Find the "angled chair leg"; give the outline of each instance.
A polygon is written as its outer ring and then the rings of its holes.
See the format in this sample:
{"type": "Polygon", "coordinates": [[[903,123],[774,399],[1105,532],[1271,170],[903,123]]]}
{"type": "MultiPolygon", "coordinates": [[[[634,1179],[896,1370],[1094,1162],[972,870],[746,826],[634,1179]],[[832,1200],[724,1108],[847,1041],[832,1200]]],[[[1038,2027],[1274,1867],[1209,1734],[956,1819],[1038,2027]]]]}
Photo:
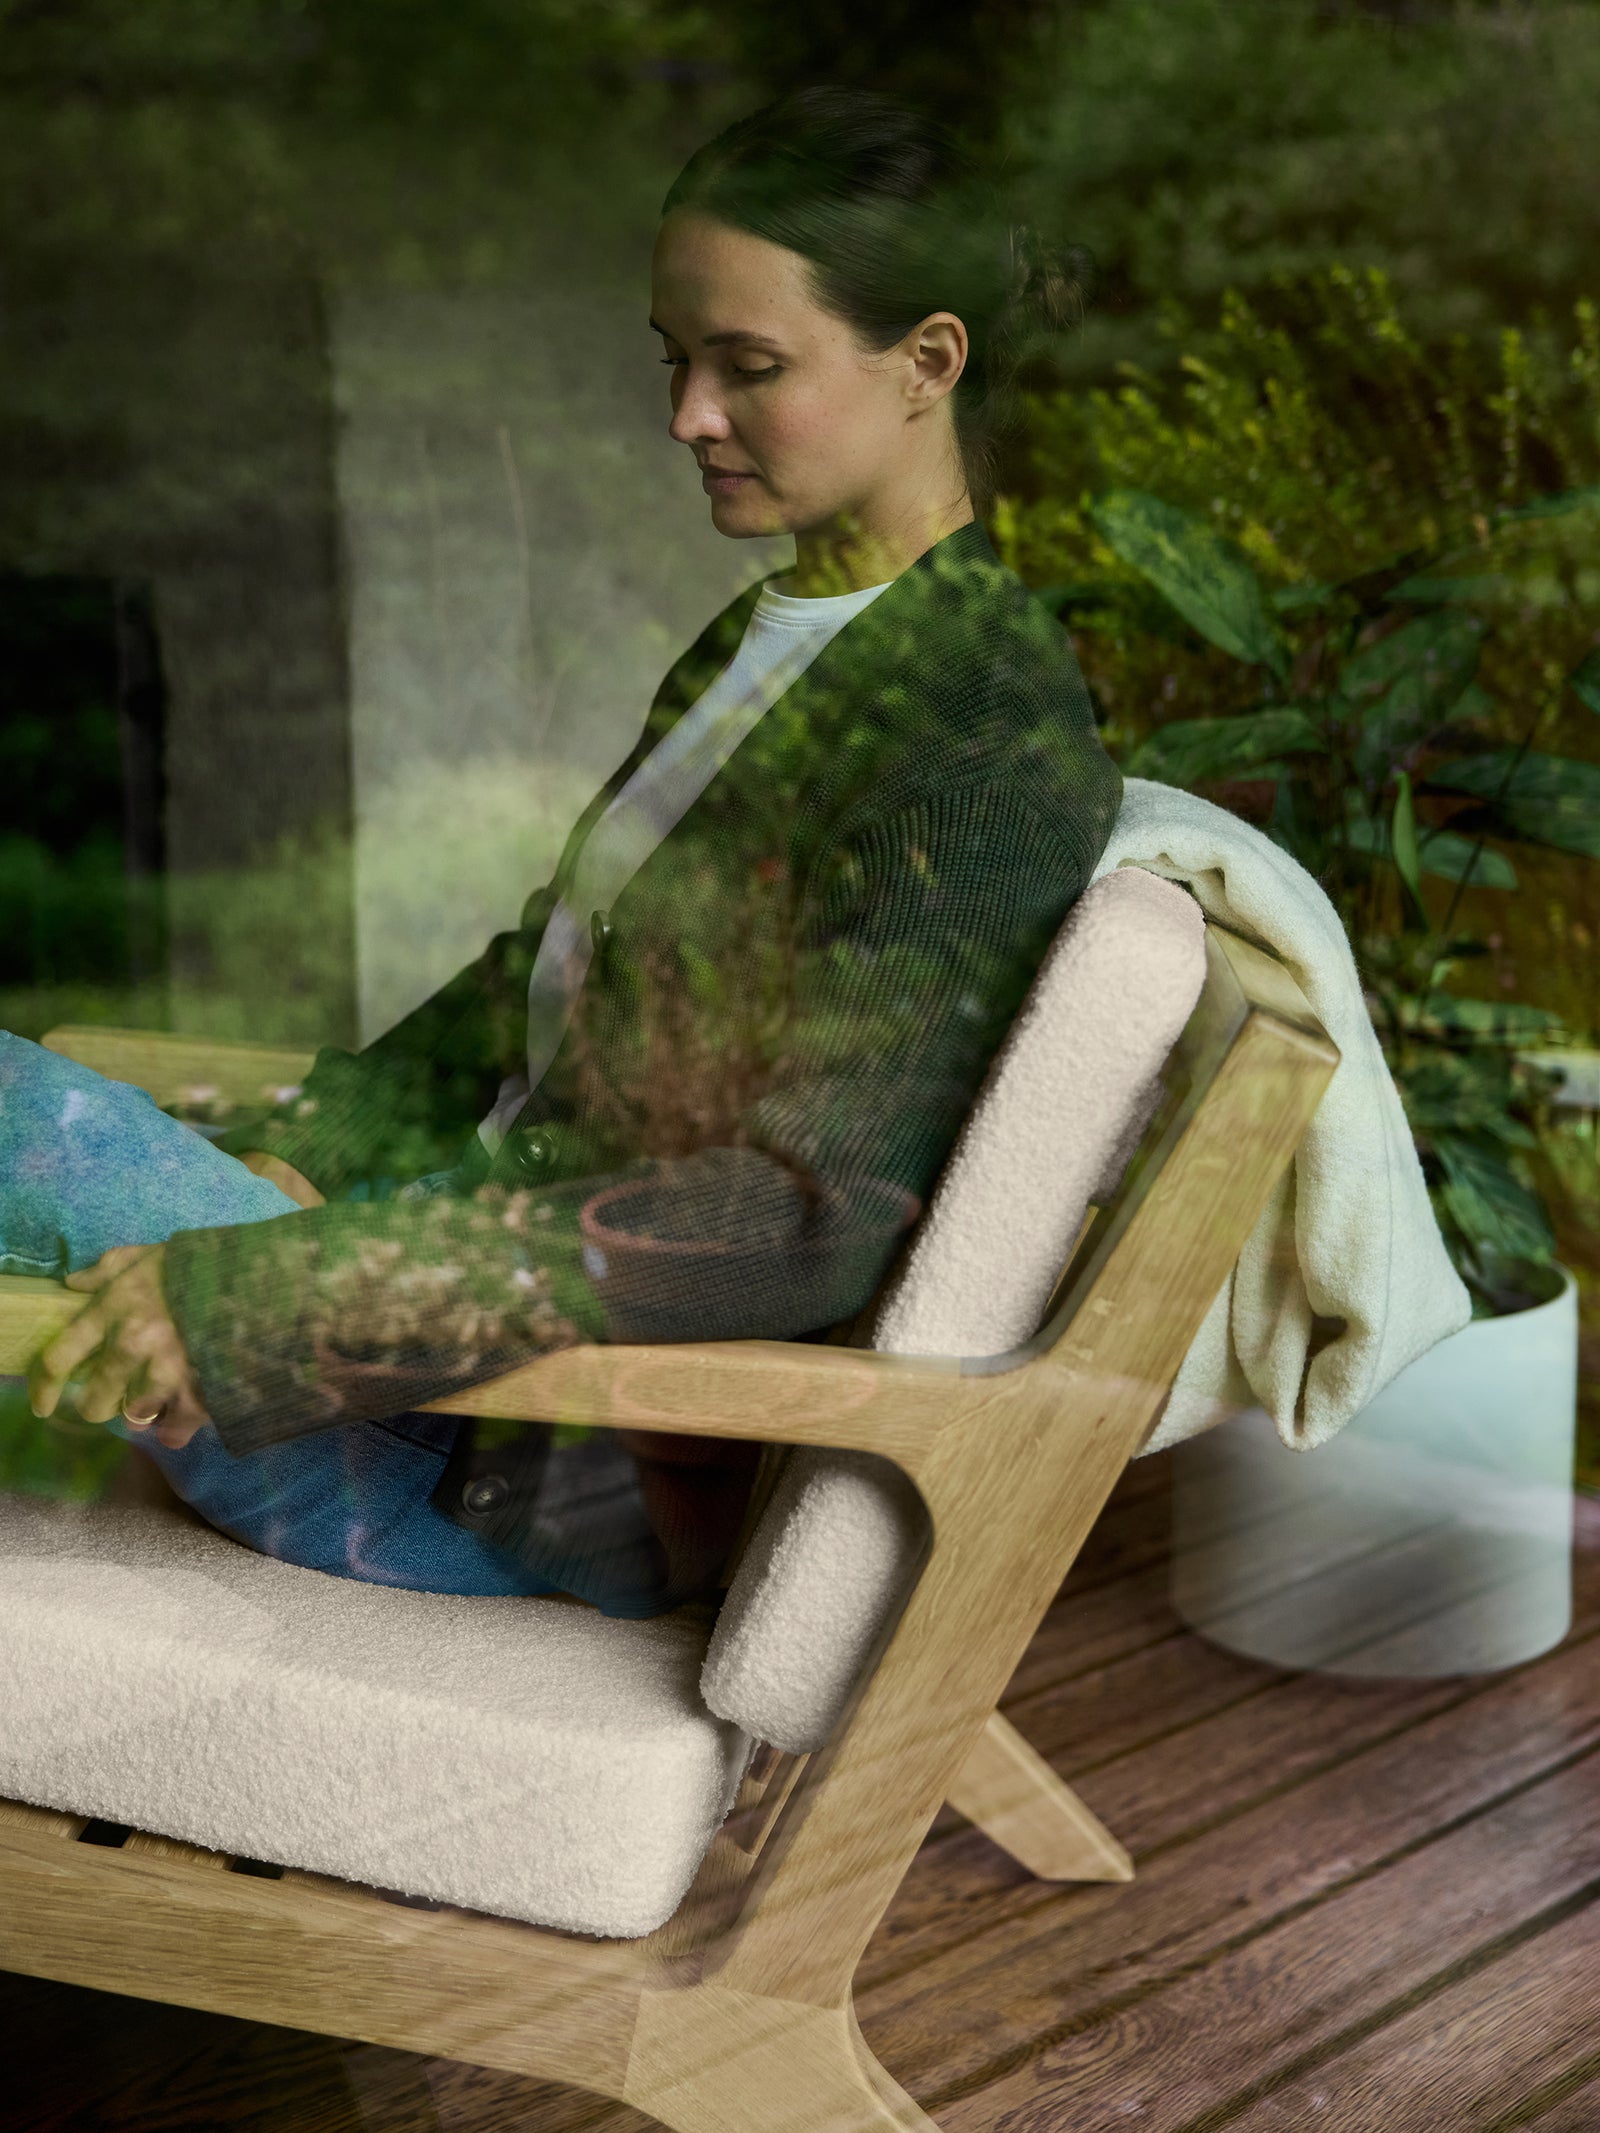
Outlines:
{"type": "Polygon", "coordinates": [[[1034,1875],[1044,1880],[1125,1881],[1134,1878],[1133,1862],[1124,1847],[998,1711],[994,1711],[948,1796],[950,1804],[1034,1875]]]}
{"type": "Polygon", "coordinates": [[[862,2039],[852,2007],[830,2008],[766,1999],[707,1983],[688,1993],[645,1992],[634,2036],[625,2100],[677,2133],[864,2133],[938,2133],[938,2127],[892,2079],[862,2039]]]}

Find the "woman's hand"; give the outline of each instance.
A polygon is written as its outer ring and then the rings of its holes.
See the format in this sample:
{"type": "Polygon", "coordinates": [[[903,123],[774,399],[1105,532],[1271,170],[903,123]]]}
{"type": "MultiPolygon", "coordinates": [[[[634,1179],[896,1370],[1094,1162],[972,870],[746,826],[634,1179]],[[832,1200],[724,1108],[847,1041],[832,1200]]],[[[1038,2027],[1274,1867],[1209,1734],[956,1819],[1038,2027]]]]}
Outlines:
{"type": "Polygon", "coordinates": [[[134,1428],[153,1427],[157,1440],[172,1449],[182,1448],[207,1421],[182,1340],[168,1309],[162,1284],[164,1246],[116,1246],[93,1265],[67,1277],[67,1287],[92,1293],[93,1300],[35,1359],[28,1378],[33,1412],[42,1418],[53,1414],[70,1379],[92,1357],[93,1369],[75,1404],[83,1420],[104,1424],[120,1411],[134,1428]]]}

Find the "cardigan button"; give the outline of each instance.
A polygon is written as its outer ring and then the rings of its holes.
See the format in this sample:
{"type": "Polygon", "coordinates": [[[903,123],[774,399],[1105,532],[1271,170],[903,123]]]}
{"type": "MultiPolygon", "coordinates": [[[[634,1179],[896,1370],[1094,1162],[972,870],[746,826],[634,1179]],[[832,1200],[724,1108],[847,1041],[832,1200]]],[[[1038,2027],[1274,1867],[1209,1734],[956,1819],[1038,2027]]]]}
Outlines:
{"type": "Polygon", "coordinates": [[[486,1474],[470,1480],[462,1490],[462,1505],[468,1512],[481,1515],[496,1509],[506,1501],[510,1492],[509,1485],[504,1477],[496,1474],[486,1474]]]}
{"type": "Polygon", "coordinates": [[[550,1134],[542,1127],[521,1128],[511,1136],[510,1159],[516,1169],[525,1177],[536,1177],[548,1168],[554,1157],[554,1145],[550,1134]]]}
{"type": "Polygon", "coordinates": [[[597,910],[592,914],[591,927],[591,939],[595,957],[603,960],[614,930],[608,911],[597,910]]]}

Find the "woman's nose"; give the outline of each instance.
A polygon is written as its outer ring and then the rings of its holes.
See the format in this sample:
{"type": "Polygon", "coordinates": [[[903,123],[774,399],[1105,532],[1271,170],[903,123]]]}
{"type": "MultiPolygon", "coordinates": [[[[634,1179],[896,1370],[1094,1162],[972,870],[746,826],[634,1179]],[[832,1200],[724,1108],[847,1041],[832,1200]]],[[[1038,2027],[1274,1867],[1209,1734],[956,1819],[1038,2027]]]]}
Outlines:
{"type": "Polygon", "coordinates": [[[682,382],[675,397],[674,411],[668,434],[676,441],[691,445],[700,440],[721,440],[729,435],[731,427],[711,381],[679,374],[682,382]]]}

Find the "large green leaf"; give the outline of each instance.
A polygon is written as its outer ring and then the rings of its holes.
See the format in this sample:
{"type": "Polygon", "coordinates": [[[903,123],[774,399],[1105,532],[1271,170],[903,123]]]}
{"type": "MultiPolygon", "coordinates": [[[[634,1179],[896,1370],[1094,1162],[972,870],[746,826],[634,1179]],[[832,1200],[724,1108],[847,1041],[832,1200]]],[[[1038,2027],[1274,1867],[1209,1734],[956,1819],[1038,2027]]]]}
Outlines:
{"type": "Polygon", "coordinates": [[[1579,511],[1593,510],[1600,511],[1600,485],[1571,489],[1533,500],[1526,504],[1497,510],[1494,517],[1497,525],[1563,517],[1579,511]]]}
{"type": "Polygon", "coordinates": [[[1421,907],[1420,866],[1417,833],[1410,778],[1404,771],[1397,778],[1397,794],[1390,826],[1391,850],[1396,870],[1416,901],[1421,907]]]}
{"type": "MultiPolygon", "coordinates": [[[[1450,670],[1464,659],[1468,675],[1474,666],[1483,626],[1473,617],[1441,612],[1415,618],[1351,654],[1345,661],[1340,676],[1340,692],[1357,706],[1384,694],[1398,681],[1450,670]]],[[[1447,679],[1441,692],[1448,698],[1459,694],[1463,681],[1447,679]]]]}
{"type": "Polygon", "coordinates": [[[1436,989],[1419,1002],[1408,1003],[1407,1027],[1465,1038],[1470,1041],[1512,1046],[1526,1045],[1563,1027],[1559,1016],[1526,1003],[1475,999],[1436,989]]]}
{"type": "MultiPolygon", "coordinates": [[[[1511,1109],[1519,1096],[1508,1051],[1492,1046],[1417,1042],[1415,1028],[1396,1067],[1396,1079],[1412,1129],[1430,1140],[1442,1133],[1468,1134],[1512,1145],[1530,1145],[1532,1137],[1511,1109]]],[[[1415,1026],[1421,1013],[1418,1002],[1403,1003],[1403,1018],[1415,1026]]]]}
{"type": "Polygon", "coordinates": [[[1423,832],[1420,845],[1421,866],[1424,874],[1455,883],[1467,877],[1473,886],[1509,889],[1517,888],[1517,877],[1511,862],[1500,852],[1448,830],[1423,832]]]}
{"type": "MultiPolygon", "coordinates": [[[[1422,874],[1455,883],[1470,871],[1470,881],[1476,886],[1513,889],[1518,885],[1515,870],[1503,854],[1471,838],[1440,828],[1417,824],[1419,867],[1422,874]]],[[[1389,826],[1369,812],[1359,788],[1351,786],[1344,793],[1346,816],[1344,839],[1348,849],[1381,858],[1392,857],[1389,826]]]]}
{"type": "Polygon", "coordinates": [[[1431,1145],[1442,1173],[1439,1195],[1450,1217],[1476,1251],[1517,1259],[1543,1259],[1553,1251],[1555,1239],[1540,1199],[1518,1178],[1504,1158],[1475,1139],[1446,1133],[1435,1136],[1431,1145]]]}
{"type": "Polygon", "coordinates": [[[1333,590],[1342,603],[1347,603],[1362,615],[1373,618],[1389,609],[1393,599],[1400,596],[1400,588],[1420,566],[1429,560],[1430,551],[1415,547],[1368,567],[1337,583],[1333,590]]]}
{"type": "Polygon", "coordinates": [[[1474,616],[1447,609],[1420,617],[1346,659],[1340,675],[1340,693],[1352,707],[1357,730],[1355,756],[1358,768],[1366,775],[1386,768],[1436,730],[1463,700],[1474,679],[1483,627],[1474,616]]]}
{"type": "Polygon", "coordinates": [[[1590,710],[1600,714],[1600,650],[1591,650],[1567,678],[1569,685],[1590,710]]]}
{"type": "Polygon", "coordinates": [[[1163,726],[1136,748],[1125,766],[1128,774],[1184,787],[1215,779],[1267,774],[1283,756],[1300,752],[1322,752],[1325,746],[1318,725],[1303,709],[1287,706],[1222,718],[1177,721],[1163,726]]]}
{"type": "Polygon", "coordinates": [[[1507,833],[1536,844],[1600,859],[1600,766],[1576,759],[1530,751],[1518,758],[1514,751],[1501,749],[1452,761],[1431,771],[1429,782],[1431,789],[1466,794],[1492,803],[1507,833]]]}
{"type": "Polygon", "coordinates": [[[1295,613],[1322,606],[1337,597],[1337,587],[1323,583],[1303,583],[1277,588],[1269,595],[1271,608],[1278,614],[1295,613]]]}
{"type": "Polygon", "coordinates": [[[1455,576],[1423,574],[1409,578],[1396,588],[1393,597],[1411,604],[1450,604],[1469,605],[1502,603],[1514,591],[1514,581],[1504,573],[1480,573],[1455,576]]]}
{"type": "Polygon", "coordinates": [[[1242,660],[1267,666],[1281,678],[1288,674],[1288,653],[1285,641],[1269,615],[1261,584],[1243,557],[1205,522],[1143,491],[1117,490],[1096,502],[1092,514],[1103,537],[1121,558],[1150,581],[1195,629],[1210,641],[1242,660]]]}
{"type": "MultiPolygon", "coordinates": [[[[1445,726],[1434,737],[1434,745],[1441,745],[1443,734],[1460,735],[1485,726],[1492,717],[1496,708],[1495,699],[1474,679],[1449,706],[1445,726]]],[[[1459,738],[1452,745],[1466,745],[1459,738]]]]}

